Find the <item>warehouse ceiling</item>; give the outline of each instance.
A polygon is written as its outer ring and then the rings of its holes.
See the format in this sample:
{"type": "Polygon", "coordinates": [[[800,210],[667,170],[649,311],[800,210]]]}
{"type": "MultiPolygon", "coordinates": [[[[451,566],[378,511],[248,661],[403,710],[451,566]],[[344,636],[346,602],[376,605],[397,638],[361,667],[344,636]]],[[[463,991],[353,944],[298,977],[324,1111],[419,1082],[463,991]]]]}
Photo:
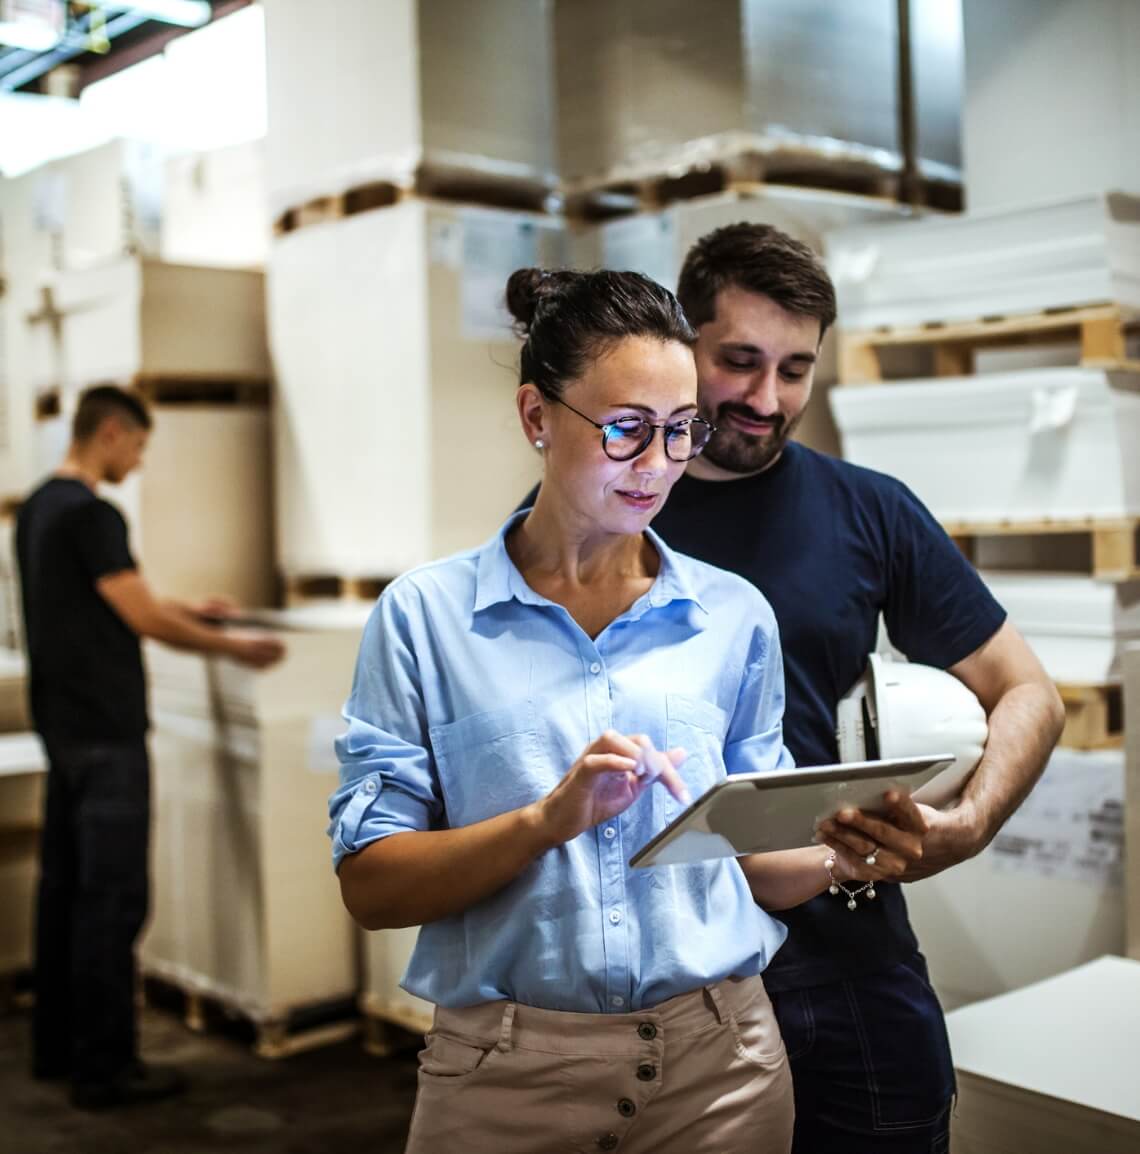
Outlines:
{"type": "Polygon", "coordinates": [[[0,92],[47,93],[75,97],[88,85],[161,52],[169,41],[248,5],[252,0],[139,0],[135,3],[104,0],[98,3],[77,3],[66,0],[0,0],[0,92]]]}

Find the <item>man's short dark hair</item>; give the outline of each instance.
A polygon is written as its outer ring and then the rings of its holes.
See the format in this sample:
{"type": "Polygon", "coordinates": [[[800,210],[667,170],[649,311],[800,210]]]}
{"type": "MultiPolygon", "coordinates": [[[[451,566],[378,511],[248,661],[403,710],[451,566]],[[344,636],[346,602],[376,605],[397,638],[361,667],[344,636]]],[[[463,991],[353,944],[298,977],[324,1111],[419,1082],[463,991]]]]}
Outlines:
{"type": "Polygon", "coordinates": [[[836,318],[835,290],[823,263],[809,247],[770,225],[742,222],[717,229],[698,240],[687,253],[680,275],[677,296],[690,322],[697,328],[715,319],[717,295],[724,289],[734,287],[768,297],[787,312],[819,320],[821,337],[836,318]]]}
{"type": "Polygon", "coordinates": [[[72,434],[75,441],[82,442],[90,439],[105,419],[111,416],[118,417],[131,425],[147,430],[151,430],[153,422],[147,405],[137,393],[119,386],[107,384],[90,387],[81,396],[72,422],[72,434]]]}

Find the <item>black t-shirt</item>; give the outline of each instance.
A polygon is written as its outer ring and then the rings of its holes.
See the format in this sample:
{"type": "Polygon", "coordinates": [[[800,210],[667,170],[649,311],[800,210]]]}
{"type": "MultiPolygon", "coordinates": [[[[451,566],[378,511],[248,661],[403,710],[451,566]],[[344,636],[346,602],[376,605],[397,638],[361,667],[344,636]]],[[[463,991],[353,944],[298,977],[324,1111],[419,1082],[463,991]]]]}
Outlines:
{"type": "MultiPolygon", "coordinates": [[[[733,481],[709,482],[682,476],[653,525],[671,547],[752,580],[771,603],[779,626],[786,674],[785,743],[800,766],[837,761],[836,706],[864,670],[876,642],[878,615],[882,612],[893,644],[915,662],[946,668],[965,658],[993,635],[1005,619],[1004,611],[922,503],[899,481],[790,443],[775,465],[761,474],[733,481]]],[[[878,885],[879,900],[848,911],[845,899],[825,894],[778,916],[789,926],[789,937],[764,975],[767,988],[778,991],[825,983],[892,965],[917,949],[900,885],[878,885]]]]}
{"type": "Polygon", "coordinates": [[[95,582],[106,575],[137,568],[128,545],[127,525],[119,511],[78,480],[52,477],[23,503],[17,520],[16,543],[23,598],[32,712],[36,730],[49,739],[128,740],[142,736],[148,728],[145,681],[139,638],[98,593],[95,582]]]}

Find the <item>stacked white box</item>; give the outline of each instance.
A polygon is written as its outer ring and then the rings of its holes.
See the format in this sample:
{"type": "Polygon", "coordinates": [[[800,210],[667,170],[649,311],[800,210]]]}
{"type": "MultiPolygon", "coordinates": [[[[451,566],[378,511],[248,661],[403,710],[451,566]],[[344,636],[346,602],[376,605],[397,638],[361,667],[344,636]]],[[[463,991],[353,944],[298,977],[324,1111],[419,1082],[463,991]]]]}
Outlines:
{"type": "Polygon", "coordinates": [[[954,524],[1124,518],[1140,514],[1140,375],[1089,368],[1055,368],[1030,371],[840,388],[829,395],[847,459],[894,476],[909,485],[940,521],[954,524]]]}
{"type": "Polygon", "coordinates": [[[956,1006],[1016,989],[1108,953],[1122,953],[1125,933],[1122,850],[1123,832],[1124,754],[1119,750],[1083,751],[1058,748],[1033,793],[985,851],[978,856],[904,889],[911,921],[928,962],[932,983],[945,1005],[956,1006]]]}
{"type": "Polygon", "coordinates": [[[1115,192],[1002,210],[978,212],[960,217],[931,217],[918,221],[847,228],[826,237],[827,258],[837,291],[841,326],[849,330],[964,320],[1109,302],[1140,309],[1140,199],[1115,192]]]}
{"type": "Polygon", "coordinates": [[[273,245],[269,275],[270,336],[277,380],[275,462],[279,561],[286,575],[391,576],[425,560],[478,544],[495,530],[538,477],[538,461],[519,427],[514,405],[518,343],[510,333],[502,303],[507,276],[518,266],[560,266],[563,230],[553,218],[416,201],[289,233],[273,245]]]}
{"type": "Polygon", "coordinates": [[[154,844],[154,914],[141,951],[144,967],[189,989],[207,992],[259,1021],[280,1020],[299,1007],[354,997],[358,984],[353,927],[340,899],[321,815],[337,781],[332,739],[344,727],[339,714],[351,680],[364,619],[308,612],[266,615],[266,624],[279,628],[289,654],[281,664],[260,674],[227,662],[148,646],[155,724],[153,739],[156,809],[154,844]]]}
{"type": "Polygon", "coordinates": [[[1140,580],[1113,582],[1056,573],[1004,573],[985,571],[981,574],[993,594],[1008,612],[1010,620],[1024,636],[1054,681],[1072,684],[1099,684],[1121,680],[1123,651],[1129,643],[1140,643],[1140,580]]]}
{"type": "Polygon", "coordinates": [[[413,995],[400,987],[418,937],[418,926],[372,932],[365,935],[361,1006],[362,1011],[372,1017],[401,1026],[413,1032],[426,1033],[432,1026],[434,1005],[413,995]]]}
{"type": "Polygon", "coordinates": [[[1134,1040],[1140,1030],[1140,962],[1107,955],[1054,978],[948,1014],[947,1023],[958,1076],[958,1095],[952,1123],[952,1149],[958,1154],[1129,1154],[1140,1144],[1140,1099],[1137,1095],[1134,1040]]]}
{"type": "Polygon", "coordinates": [[[165,161],[160,242],[160,256],[166,262],[236,268],[263,266],[266,261],[271,230],[265,176],[265,140],[259,140],[225,148],[170,157],[165,161]]]}
{"type": "Polygon", "coordinates": [[[317,20],[305,0],[266,0],[268,109],[267,172],[271,212],[278,214],[305,201],[379,179],[408,184],[421,166],[464,169],[489,176],[553,184],[550,16],[547,0],[347,0],[340,0],[317,20]]]}
{"type": "Polygon", "coordinates": [[[971,209],[1024,205],[1040,200],[1042,194],[1072,196],[1118,187],[1140,194],[1140,87],[1134,63],[1140,54],[1140,7],[1131,0],[1002,0],[964,0],[965,69],[962,120],[967,202],[971,209]]]}

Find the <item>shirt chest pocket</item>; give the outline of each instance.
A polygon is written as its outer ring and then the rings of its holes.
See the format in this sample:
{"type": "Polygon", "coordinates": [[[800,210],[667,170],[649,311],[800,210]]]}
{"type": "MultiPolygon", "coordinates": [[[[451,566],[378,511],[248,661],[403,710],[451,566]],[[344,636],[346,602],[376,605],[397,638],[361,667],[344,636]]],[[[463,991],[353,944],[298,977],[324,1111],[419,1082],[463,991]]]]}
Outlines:
{"type": "MultiPolygon", "coordinates": [[[[689,755],[679,770],[694,800],[726,775],[723,753],[728,717],[724,710],[709,701],[669,693],[666,700],[666,738],[668,748],[683,747],[689,755]]],[[[665,824],[674,819],[685,807],[662,787],[654,787],[659,796],[665,824]]]]}
{"type": "Polygon", "coordinates": [[[466,826],[530,804],[546,795],[558,780],[543,754],[533,704],[528,701],[473,715],[428,730],[450,827],[466,826]]]}

